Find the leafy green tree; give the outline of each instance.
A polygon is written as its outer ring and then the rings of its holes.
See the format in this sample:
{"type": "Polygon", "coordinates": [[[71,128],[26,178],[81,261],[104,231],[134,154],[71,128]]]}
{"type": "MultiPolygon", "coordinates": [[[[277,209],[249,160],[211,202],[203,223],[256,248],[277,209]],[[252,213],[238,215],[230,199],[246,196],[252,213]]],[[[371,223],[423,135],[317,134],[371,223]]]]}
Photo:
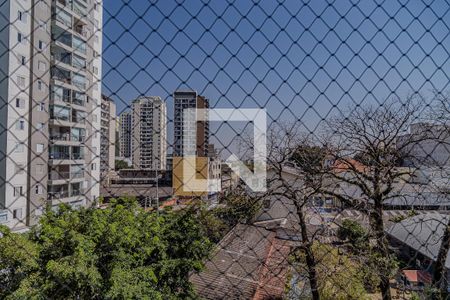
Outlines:
{"type": "MultiPolygon", "coordinates": [[[[344,300],[345,299],[370,299],[364,287],[364,274],[361,268],[361,264],[350,256],[342,253],[337,248],[317,242],[313,242],[312,248],[314,255],[317,260],[318,291],[321,299],[325,300],[332,299],[344,300]]],[[[301,274],[306,272],[306,256],[301,251],[295,254],[295,262],[296,270],[301,274]]]]}
{"type": "Polygon", "coordinates": [[[216,216],[225,222],[230,226],[233,226],[238,223],[250,223],[261,208],[260,201],[254,198],[249,196],[243,192],[236,191],[225,197],[224,202],[224,206],[216,210],[215,212],[216,216]]]}
{"type": "Polygon", "coordinates": [[[202,261],[210,252],[212,244],[206,236],[204,228],[193,215],[180,212],[150,213],[143,211],[134,199],[122,198],[111,201],[109,208],[99,209],[94,208],[75,210],[62,204],[57,211],[49,210],[41,219],[39,225],[35,227],[26,235],[10,233],[6,229],[2,229],[3,236],[0,240],[0,268],[6,271],[1,273],[1,284],[7,288],[0,291],[0,298],[13,299],[31,298],[42,299],[50,298],[65,299],[174,299],[194,297],[193,289],[188,280],[189,272],[198,271],[203,267],[202,261]]]}
{"type": "Polygon", "coordinates": [[[348,219],[345,219],[342,223],[338,229],[337,234],[338,238],[342,240],[347,241],[351,246],[354,251],[358,253],[362,252],[368,249],[369,245],[369,237],[367,231],[356,221],[348,219]]]}
{"type": "Polygon", "coordinates": [[[127,162],[122,160],[115,160],[115,170],[117,170],[117,171],[122,169],[126,169],[130,167],[129,166],[127,162]]]}

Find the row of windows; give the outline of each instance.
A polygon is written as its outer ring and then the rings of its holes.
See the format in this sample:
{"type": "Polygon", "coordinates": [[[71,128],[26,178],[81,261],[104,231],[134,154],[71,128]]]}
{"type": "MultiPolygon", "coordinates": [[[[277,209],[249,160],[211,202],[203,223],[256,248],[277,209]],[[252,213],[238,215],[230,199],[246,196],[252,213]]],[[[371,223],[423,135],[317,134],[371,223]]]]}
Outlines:
{"type": "MultiPolygon", "coordinates": [[[[23,34],[24,33],[18,32],[17,35],[17,42],[20,43],[25,43],[28,39],[28,37],[23,34]]],[[[47,47],[46,43],[44,41],[40,40],[38,42],[38,50],[42,51],[43,50],[47,47]]]]}

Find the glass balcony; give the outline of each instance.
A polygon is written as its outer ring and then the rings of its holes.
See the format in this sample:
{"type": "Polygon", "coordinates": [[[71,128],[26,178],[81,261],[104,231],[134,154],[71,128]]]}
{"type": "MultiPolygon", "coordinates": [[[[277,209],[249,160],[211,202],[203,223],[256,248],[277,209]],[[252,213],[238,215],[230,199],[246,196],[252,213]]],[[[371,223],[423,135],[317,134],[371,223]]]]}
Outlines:
{"type": "Polygon", "coordinates": [[[84,154],[82,153],[73,153],[72,155],[72,159],[75,160],[80,160],[84,159],[84,154]]]}
{"type": "Polygon", "coordinates": [[[53,141],[69,141],[71,140],[70,135],[69,133],[60,134],[56,133],[57,134],[50,134],[50,140],[53,141]]]}
{"type": "Polygon", "coordinates": [[[59,22],[63,23],[66,26],[70,28],[72,27],[72,16],[68,13],[66,12],[62,9],[58,7],[56,7],[55,10],[55,19],[59,22]]]}
{"type": "Polygon", "coordinates": [[[50,151],[49,154],[49,159],[53,159],[64,160],[70,159],[70,154],[67,152],[54,152],[50,151]]]}
{"type": "Polygon", "coordinates": [[[49,174],[49,180],[69,180],[70,178],[70,172],[63,172],[55,171],[51,171],[49,174]]]}
{"type": "Polygon", "coordinates": [[[68,71],[61,69],[57,67],[53,67],[51,70],[51,77],[52,79],[61,81],[68,84],[71,84],[72,80],[71,81],[70,71],[68,71]]]}
{"type": "Polygon", "coordinates": [[[73,0],[73,11],[77,14],[81,16],[87,16],[87,7],[80,2],[75,0],[74,2],[73,0]]]}
{"type": "Polygon", "coordinates": [[[86,42],[79,38],[74,36],[73,39],[73,48],[78,51],[84,54],[88,53],[87,52],[86,46],[86,42]]]}
{"type": "Polygon", "coordinates": [[[61,189],[62,190],[56,191],[48,192],[48,199],[51,200],[61,199],[68,198],[69,196],[69,192],[70,191],[61,189]]]}

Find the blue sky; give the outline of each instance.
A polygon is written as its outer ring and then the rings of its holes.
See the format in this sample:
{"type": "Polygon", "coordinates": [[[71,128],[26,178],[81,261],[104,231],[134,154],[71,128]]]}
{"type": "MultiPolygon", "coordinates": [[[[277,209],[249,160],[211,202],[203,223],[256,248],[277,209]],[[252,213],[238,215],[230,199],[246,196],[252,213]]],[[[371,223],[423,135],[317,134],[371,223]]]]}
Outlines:
{"type": "Polygon", "coordinates": [[[157,2],[135,0],[131,1],[104,1],[104,13],[103,92],[117,101],[119,111],[123,110],[131,100],[140,95],[156,95],[166,99],[170,118],[173,104],[171,94],[176,88],[191,88],[208,97],[213,107],[267,108],[270,122],[274,120],[302,121],[306,130],[315,131],[320,121],[332,114],[352,107],[357,103],[380,103],[391,97],[405,98],[409,93],[418,92],[428,96],[432,90],[448,90],[450,63],[449,4],[444,1],[337,1],[332,4],[321,0],[304,3],[296,0],[279,3],[275,1],[237,1],[233,4],[226,1],[207,1],[189,0],[182,4],[169,0],[157,2]]]}

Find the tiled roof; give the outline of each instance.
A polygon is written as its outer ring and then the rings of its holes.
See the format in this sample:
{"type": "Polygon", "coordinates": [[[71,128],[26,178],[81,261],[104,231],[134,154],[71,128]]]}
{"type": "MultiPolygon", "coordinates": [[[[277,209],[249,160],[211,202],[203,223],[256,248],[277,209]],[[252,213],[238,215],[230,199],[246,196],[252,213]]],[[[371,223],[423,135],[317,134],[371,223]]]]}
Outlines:
{"type": "Polygon", "coordinates": [[[283,296],[288,264],[287,260],[290,251],[290,247],[288,242],[276,238],[276,233],[257,226],[237,224],[224,238],[218,245],[213,257],[206,262],[205,270],[198,274],[193,274],[190,278],[194,285],[199,296],[205,299],[260,299],[275,298],[283,296]]]}

